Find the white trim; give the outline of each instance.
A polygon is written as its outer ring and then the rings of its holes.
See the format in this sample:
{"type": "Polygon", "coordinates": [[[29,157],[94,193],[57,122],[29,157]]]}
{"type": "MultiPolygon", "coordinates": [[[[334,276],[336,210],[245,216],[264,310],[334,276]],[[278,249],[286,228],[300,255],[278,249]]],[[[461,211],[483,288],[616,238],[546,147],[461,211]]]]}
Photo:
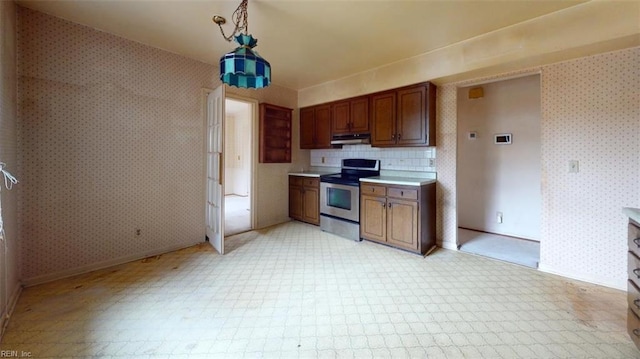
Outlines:
{"type": "Polygon", "coordinates": [[[571,279],[611,288],[621,290],[626,292],[627,290],[626,285],[618,283],[606,278],[601,278],[587,275],[568,272],[548,266],[540,262],[538,269],[539,271],[571,279]]]}
{"type": "Polygon", "coordinates": [[[458,251],[458,247],[457,247],[456,243],[448,242],[449,241],[445,242],[440,242],[441,248],[446,249],[458,251]]]}
{"type": "Polygon", "coordinates": [[[53,273],[30,278],[23,280],[23,286],[28,287],[53,281],[74,276],[123,264],[175,251],[193,246],[204,242],[204,237],[201,242],[179,245],[169,246],[148,252],[135,254],[99,262],[92,264],[78,267],[53,273]]]}
{"type": "Polygon", "coordinates": [[[10,318],[13,313],[19,297],[20,297],[22,290],[22,285],[18,285],[8,301],[7,306],[0,319],[0,341],[4,334],[10,318]]]}

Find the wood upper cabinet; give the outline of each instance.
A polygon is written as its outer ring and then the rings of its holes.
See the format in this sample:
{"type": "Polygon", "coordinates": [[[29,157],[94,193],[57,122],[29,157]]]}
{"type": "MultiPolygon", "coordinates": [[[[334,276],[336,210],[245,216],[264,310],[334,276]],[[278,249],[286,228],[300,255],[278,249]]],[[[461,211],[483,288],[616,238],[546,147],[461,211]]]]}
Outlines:
{"type": "Polygon", "coordinates": [[[260,163],[291,163],[291,121],[292,109],[265,103],[259,104],[260,113],[259,144],[259,159],[260,163]]]}
{"type": "Polygon", "coordinates": [[[435,146],[435,102],[436,86],[430,83],[425,83],[403,88],[392,91],[371,95],[371,106],[372,146],[392,146],[396,147],[407,146],[435,146]]]}
{"type": "Polygon", "coordinates": [[[372,126],[371,141],[372,146],[390,146],[396,143],[395,135],[396,131],[396,92],[388,92],[386,93],[375,94],[370,97],[371,107],[371,124],[372,126]]]}
{"type": "Polygon", "coordinates": [[[369,133],[369,101],[368,97],[361,97],[343,101],[332,104],[332,134],[352,134],[369,133]]]}
{"type": "Polygon", "coordinates": [[[289,176],[289,217],[298,220],[316,225],[319,225],[320,220],[319,205],[319,178],[296,176],[289,176]]]}
{"type": "Polygon", "coordinates": [[[331,148],[331,105],[319,105],[300,109],[300,149],[308,149],[331,148]]]}
{"type": "Polygon", "coordinates": [[[407,186],[374,184],[361,182],[361,213],[360,234],[362,238],[423,254],[425,254],[435,246],[435,183],[431,183],[420,186],[407,186]]]}

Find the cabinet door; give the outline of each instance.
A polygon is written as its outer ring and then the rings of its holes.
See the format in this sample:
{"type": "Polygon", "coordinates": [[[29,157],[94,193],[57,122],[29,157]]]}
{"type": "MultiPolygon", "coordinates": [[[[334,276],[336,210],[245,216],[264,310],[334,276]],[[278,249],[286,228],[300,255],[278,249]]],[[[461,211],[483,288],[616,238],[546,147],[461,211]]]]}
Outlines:
{"type": "Polygon", "coordinates": [[[387,199],[387,242],[392,245],[414,251],[418,249],[418,206],[417,202],[392,199],[387,199]]]}
{"type": "Polygon", "coordinates": [[[331,148],[331,109],[330,105],[324,105],[315,107],[315,148],[331,148]]]}
{"type": "Polygon", "coordinates": [[[303,192],[303,221],[314,224],[318,225],[320,220],[319,211],[319,189],[310,187],[304,187],[303,192]]]}
{"type": "Polygon", "coordinates": [[[426,89],[423,85],[419,87],[397,91],[398,110],[397,121],[397,145],[422,145],[426,144],[427,137],[426,98],[426,89]]]}
{"type": "Polygon", "coordinates": [[[395,144],[395,133],[396,129],[395,125],[396,119],[396,97],[395,92],[390,92],[371,96],[371,125],[372,129],[371,140],[372,146],[389,146],[395,144]]]}
{"type": "Polygon", "coordinates": [[[385,197],[361,196],[361,204],[360,208],[361,212],[360,235],[363,238],[380,242],[386,242],[386,230],[387,232],[386,218],[387,214],[385,197]]]}
{"type": "Polygon", "coordinates": [[[289,189],[289,217],[299,220],[303,220],[303,191],[302,187],[294,186],[290,184],[289,189]]]}
{"type": "Polygon", "coordinates": [[[350,101],[350,129],[351,133],[369,133],[369,101],[368,97],[363,97],[356,99],[350,101]]]}
{"type": "Polygon", "coordinates": [[[315,113],[314,108],[304,108],[300,110],[300,149],[311,149],[315,146],[314,142],[315,122],[315,113]]]}
{"type": "Polygon", "coordinates": [[[345,101],[332,105],[332,134],[345,134],[350,133],[350,105],[348,101],[345,101]]]}

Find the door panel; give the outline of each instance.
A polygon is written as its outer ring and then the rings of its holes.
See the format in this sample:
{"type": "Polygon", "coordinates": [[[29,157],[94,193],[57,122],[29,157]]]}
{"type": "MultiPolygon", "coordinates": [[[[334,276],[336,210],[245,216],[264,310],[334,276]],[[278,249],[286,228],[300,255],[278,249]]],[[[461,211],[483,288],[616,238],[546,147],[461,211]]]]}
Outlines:
{"type": "Polygon", "coordinates": [[[332,105],[332,114],[333,112],[332,121],[332,134],[342,134],[350,132],[350,106],[348,101],[345,101],[332,105]]]}
{"type": "Polygon", "coordinates": [[[371,96],[371,123],[372,129],[371,140],[372,146],[378,146],[391,145],[395,144],[396,99],[395,92],[382,94],[371,96]]]}
{"type": "Polygon", "coordinates": [[[417,88],[398,91],[397,97],[398,105],[398,120],[397,124],[398,144],[410,145],[413,144],[426,144],[426,108],[425,104],[426,88],[422,86],[417,88]]]}
{"type": "Polygon", "coordinates": [[[369,133],[369,101],[367,96],[363,98],[355,99],[350,102],[350,111],[351,127],[350,129],[352,133],[369,133]]]}
{"type": "Polygon", "coordinates": [[[331,107],[328,105],[316,107],[315,112],[316,129],[315,140],[316,138],[315,148],[331,148],[330,140],[331,142],[331,107]]]}
{"type": "Polygon", "coordinates": [[[209,94],[207,98],[207,127],[206,131],[207,135],[207,167],[206,174],[207,178],[206,195],[207,202],[206,209],[206,234],[211,244],[220,254],[224,254],[224,199],[223,180],[224,176],[223,157],[223,129],[225,111],[224,107],[225,99],[224,84],[209,94]]]}
{"type": "Polygon", "coordinates": [[[300,149],[310,149],[314,148],[314,139],[315,123],[314,108],[305,108],[300,110],[300,149]]]}
{"type": "Polygon", "coordinates": [[[305,187],[303,190],[303,202],[304,206],[303,213],[303,220],[310,223],[315,224],[319,224],[320,217],[319,216],[319,190],[316,188],[305,187]]]}
{"type": "Polygon", "coordinates": [[[386,203],[384,197],[361,196],[361,237],[381,242],[386,242],[386,203]]]}
{"type": "Polygon", "coordinates": [[[405,201],[388,199],[388,208],[387,220],[388,226],[387,241],[391,244],[401,247],[413,250],[417,250],[418,246],[418,225],[417,221],[418,217],[417,213],[418,207],[416,202],[405,201]]]}

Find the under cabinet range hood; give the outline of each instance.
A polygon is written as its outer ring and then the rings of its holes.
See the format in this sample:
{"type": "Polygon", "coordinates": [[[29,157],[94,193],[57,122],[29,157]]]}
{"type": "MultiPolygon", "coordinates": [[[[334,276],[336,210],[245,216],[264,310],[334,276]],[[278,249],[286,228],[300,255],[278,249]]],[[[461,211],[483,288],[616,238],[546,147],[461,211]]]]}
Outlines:
{"type": "Polygon", "coordinates": [[[341,145],[348,144],[346,145],[361,144],[370,144],[370,134],[347,134],[333,135],[331,139],[331,145],[341,145]]]}

